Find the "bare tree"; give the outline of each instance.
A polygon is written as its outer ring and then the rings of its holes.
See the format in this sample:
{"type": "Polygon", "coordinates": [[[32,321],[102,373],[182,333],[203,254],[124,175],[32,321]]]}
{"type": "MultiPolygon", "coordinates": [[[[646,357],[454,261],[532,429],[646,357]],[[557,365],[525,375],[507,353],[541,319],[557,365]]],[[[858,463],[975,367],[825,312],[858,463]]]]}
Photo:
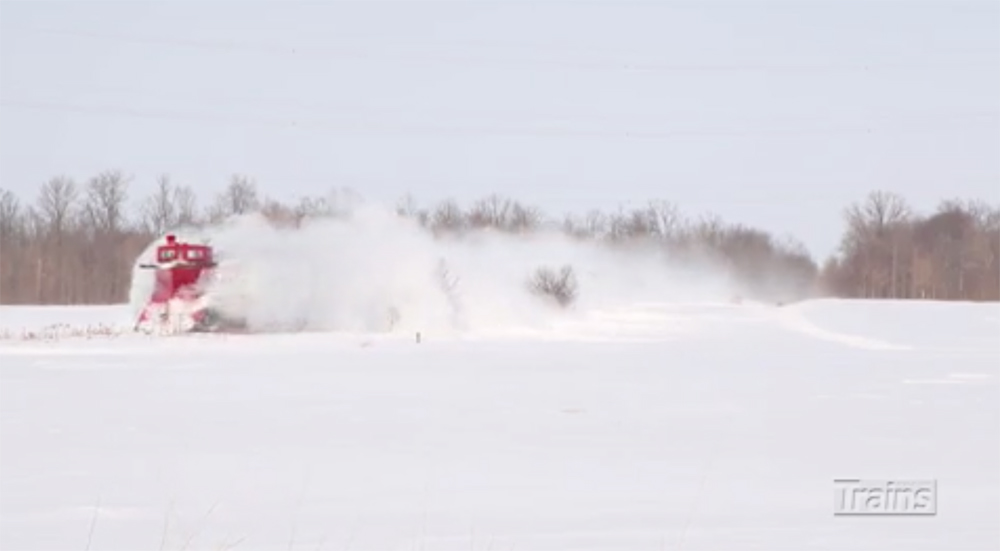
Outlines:
{"type": "Polygon", "coordinates": [[[429,223],[431,228],[435,233],[448,232],[459,232],[465,229],[466,225],[466,219],[460,207],[453,201],[447,201],[442,203],[431,213],[429,223]]]}
{"type": "Polygon", "coordinates": [[[621,207],[618,212],[608,215],[607,220],[607,226],[606,239],[613,244],[622,242],[628,239],[631,233],[629,215],[621,207]]]}
{"type": "Polygon", "coordinates": [[[659,200],[650,202],[647,208],[649,224],[655,229],[655,234],[662,239],[670,239],[674,237],[678,231],[681,225],[683,220],[676,205],[667,201],[659,200]]]}
{"type": "Polygon", "coordinates": [[[143,202],[141,209],[142,226],[150,233],[155,236],[162,235],[179,224],[179,217],[177,205],[175,201],[176,188],[172,184],[168,175],[162,175],[157,178],[156,186],[154,190],[143,202]]]}
{"type": "MultiPolygon", "coordinates": [[[[760,296],[781,298],[811,296],[820,284],[825,292],[839,296],[987,300],[1000,300],[1000,205],[956,199],[943,202],[934,213],[915,215],[900,195],[877,191],[845,209],[845,229],[839,253],[825,262],[821,271],[801,244],[748,226],[726,224],[716,215],[688,221],[671,202],[659,201],[611,215],[595,210],[581,217],[568,216],[562,227],[565,234],[613,247],[628,247],[638,254],[667,250],[673,262],[726,268],[733,279],[760,296]]],[[[80,194],[71,178],[56,177],[43,184],[33,205],[23,205],[13,192],[0,190],[0,303],[68,303],[121,301],[127,297],[132,262],[153,237],[175,227],[199,225],[197,198],[192,187],[174,185],[167,176],[160,177],[154,190],[141,203],[135,225],[126,210],[128,180],[118,171],[107,171],[90,178],[80,194]]],[[[548,228],[541,210],[493,195],[476,203],[466,213],[450,200],[430,209],[418,209],[412,198],[400,204],[396,212],[413,218],[436,235],[493,228],[512,233],[530,233],[548,228]]],[[[290,206],[272,199],[260,201],[255,183],[247,177],[235,176],[211,208],[217,216],[261,211],[275,223],[296,226],[307,217],[349,217],[361,197],[351,190],[336,190],[319,198],[308,198],[290,206]]],[[[570,266],[559,269],[542,268],[527,278],[530,290],[566,307],[575,299],[577,282],[570,266]]],[[[452,300],[456,298],[456,280],[443,263],[438,275],[443,289],[452,300]]]]}
{"type": "Polygon", "coordinates": [[[42,250],[36,261],[36,294],[40,302],[65,302],[71,300],[71,291],[72,279],[68,277],[71,264],[66,257],[69,251],[68,242],[72,237],[72,226],[76,211],[79,194],[75,181],[65,177],[58,177],[50,180],[43,185],[38,197],[35,222],[42,238],[41,246],[42,250]]]}
{"type": "Polygon", "coordinates": [[[217,196],[215,202],[209,210],[208,217],[211,222],[219,222],[229,217],[247,214],[257,211],[261,205],[258,193],[256,182],[245,175],[235,174],[231,178],[229,183],[223,192],[217,196]]]}
{"type": "Polygon", "coordinates": [[[176,211],[176,224],[179,227],[196,226],[201,222],[198,215],[197,198],[193,189],[188,186],[176,186],[173,192],[173,201],[176,211]]]}
{"type": "Polygon", "coordinates": [[[120,171],[106,171],[88,180],[83,208],[83,212],[89,227],[96,231],[109,234],[118,234],[122,229],[125,219],[124,209],[128,193],[128,182],[120,171]]]}
{"type": "Polygon", "coordinates": [[[565,215],[563,227],[564,232],[575,238],[587,240],[601,241],[608,238],[610,221],[608,216],[604,213],[598,210],[591,210],[581,217],[571,214],[565,215]]]}
{"type": "Polygon", "coordinates": [[[0,238],[10,238],[19,233],[22,229],[22,217],[20,200],[12,191],[0,189],[0,238]]]}
{"type": "Polygon", "coordinates": [[[10,190],[0,190],[0,302],[6,296],[11,296],[17,293],[21,285],[22,270],[18,268],[24,261],[24,252],[25,224],[23,218],[19,199],[10,190]]]}
{"type": "Polygon", "coordinates": [[[296,215],[300,222],[309,219],[320,218],[332,216],[333,210],[325,197],[301,197],[294,208],[296,215]]]}
{"type": "Polygon", "coordinates": [[[721,218],[715,214],[705,214],[691,227],[692,235],[697,242],[703,246],[712,249],[717,249],[722,243],[723,236],[725,231],[725,225],[721,218]]]}
{"type": "Polygon", "coordinates": [[[508,200],[502,199],[496,195],[492,195],[484,199],[477,201],[473,206],[468,215],[468,222],[471,227],[479,229],[485,228],[502,229],[507,229],[511,223],[511,215],[513,208],[512,202],[508,200]]]}
{"type": "Polygon", "coordinates": [[[870,193],[864,202],[851,205],[847,210],[847,217],[849,225],[849,229],[868,232],[877,234],[885,231],[894,224],[906,221],[912,212],[904,198],[897,194],[885,191],[875,191],[870,193]]]}
{"type": "Polygon", "coordinates": [[[264,200],[259,212],[270,222],[277,227],[294,228],[300,226],[302,218],[296,208],[287,206],[277,200],[268,198],[264,200]]]}
{"type": "Polygon", "coordinates": [[[49,234],[60,236],[67,232],[78,197],[78,190],[74,181],[64,177],[58,177],[50,180],[42,186],[38,200],[38,213],[49,234]]]}
{"type": "Polygon", "coordinates": [[[128,181],[120,171],[105,171],[93,177],[87,183],[82,207],[83,229],[88,240],[73,252],[81,268],[75,282],[84,284],[75,294],[82,296],[87,294],[87,288],[92,288],[97,302],[113,302],[125,275],[124,271],[128,261],[123,256],[121,245],[125,238],[124,232],[126,220],[125,211],[128,192],[128,181]],[[112,266],[116,268],[105,273],[96,266],[112,266]]]}
{"type": "Polygon", "coordinates": [[[967,298],[967,276],[974,266],[975,252],[970,250],[976,227],[976,219],[956,202],[944,202],[939,208],[937,213],[918,224],[915,230],[915,238],[921,254],[930,256],[934,274],[929,291],[932,297],[959,299],[967,298]]]}
{"type": "Polygon", "coordinates": [[[630,211],[620,210],[619,213],[611,218],[611,229],[610,234],[614,242],[632,241],[650,238],[653,236],[655,229],[655,222],[651,216],[651,211],[644,209],[635,209],[630,211]]]}
{"type": "Polygon", "coordinates": [[[397,202],[396,209],[397,215],[408,218],[413,218],[417,215],[419,208],[415,199],[411,194],[407,194],[397,202]]]}
{"type": "Polygon", "coordinates": [[[905,275],[903,271],[904,266],[900,261],[900,237],[906,234],[900,229],[910,222],[911,209],[903,198],[897,194],[884,191],[874,191],[863,202],[850,205],[845,211],[847,230],[842,241],[841,250],[845,255],[857,258],[852,262],[860,272],[859,294],[869,297],[890,297],[899,292],[901,276],[905,275]]]}
{"type": "Polygon", "coordinates": [[[608,232],[608,218],[606,214],[598,210],[590,210],[584,218],[584,222],[585,231],[596,239],[604,239],[608,232]]]}
{"type": "Polygon", "coordinates": [[[523,205],[514,201],[511,207],[508,215],[506,229],[511,232],[518,233],[525,233],[534,231],[540,228],[543,221],[543,217],[541,213],[537,208],[523,205]]]}

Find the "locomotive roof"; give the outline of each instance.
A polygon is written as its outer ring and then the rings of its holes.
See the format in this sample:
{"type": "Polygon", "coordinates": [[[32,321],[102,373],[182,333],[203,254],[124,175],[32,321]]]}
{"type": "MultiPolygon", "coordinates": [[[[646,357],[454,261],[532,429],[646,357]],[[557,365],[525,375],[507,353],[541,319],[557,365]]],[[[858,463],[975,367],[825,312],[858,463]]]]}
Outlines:
{"type": "Polygon", "coordinates": [[[180,261],[186,263],[192,262],[197,263],[212,263],[213,252],[212,247],[206,244],[202,244],[182,242],[178,241],[175,235],[171,234],[166,236],[166,243],[157,247],[157,261],[160,263],[172,263],[180,261]]]}
{"type": "Polygon", "coordinates": [[[193,248],[200,248],[209,249],[212,247],[207,244],[186,242],[177,240],[176,236],[172,234],[168,234],[166,237],[166,242],[157,248],[170,248],[174,247],[193,248]]]}

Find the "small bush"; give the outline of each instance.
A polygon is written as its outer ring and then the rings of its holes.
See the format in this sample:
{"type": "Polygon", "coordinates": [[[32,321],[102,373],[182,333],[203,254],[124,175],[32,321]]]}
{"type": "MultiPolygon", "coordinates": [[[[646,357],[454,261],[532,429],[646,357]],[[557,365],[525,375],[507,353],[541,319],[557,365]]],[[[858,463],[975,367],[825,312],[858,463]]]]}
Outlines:
{"type": "Polygon", "coordinates": [[[573,303],[577,297],[578,287],[574,271],[571,266],[565,265],[558,272],[546,267],[539,268],[532,276],[529,282],[529,287],[532,293],[555,300],[560,307],[567,307],[573,303]]]}

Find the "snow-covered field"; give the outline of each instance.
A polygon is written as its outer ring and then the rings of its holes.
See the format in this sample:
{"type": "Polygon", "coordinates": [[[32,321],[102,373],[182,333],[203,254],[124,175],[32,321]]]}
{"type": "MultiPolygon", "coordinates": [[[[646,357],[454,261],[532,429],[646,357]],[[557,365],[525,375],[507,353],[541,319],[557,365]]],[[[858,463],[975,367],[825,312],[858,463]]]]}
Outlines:
{"type": "Polygon", "coordinates": [[[127,326],[132,312],[124,307],[0,307],[5,337],[0,343],[2,548],[11,550],[350,549],[557,550],[561,549],[982,550],[1000,547],[1000,309],[997,305],[817,300],[782,307],[751,304],[670,302],[602,309],[544,330],[470,333],[464,336],[425,334],[419,345],[412,334],[314,333],[154,337],[112,333],[24,340],[25,329],[51,324],[127,326]],[[938,515],[925,517],[834,517],[834,478],[937,479],[938,515]]]}

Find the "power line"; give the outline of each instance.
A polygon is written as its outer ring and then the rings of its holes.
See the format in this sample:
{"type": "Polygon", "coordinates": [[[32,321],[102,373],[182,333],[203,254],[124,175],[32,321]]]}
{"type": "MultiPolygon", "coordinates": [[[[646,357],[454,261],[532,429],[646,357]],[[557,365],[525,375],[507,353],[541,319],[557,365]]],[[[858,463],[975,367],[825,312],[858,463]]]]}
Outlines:
{"type": "MultiPolygon", "coordinates": [[[[298,113],[294,116],[285,116],[276,125],[287,124],[288,119],[320,119],[326,116],[356,120],[360,118],[389,118],[400,119],[410,116],[428,117],[434,120],[442,119],[455,120],[487,118],[509,123],[515,119],[528,120],[536,124],[542,121],[556,121],[593,124],[603,121],[621,122],[640,119],[648,126],[669,122],[677,117],[677,113],[688,114],[689,110],[682,104],[671,106],[671,112],[604,111],[593,106],[548,106],[544,109],[521,108],[511,109],[454,105],[411,105],[371,104],[363,102],[335,102],[308,100],[298,97],[263,96],[234,93],[212,94],[203,90],[169,90],[122,86],[105,86],[88,90],[106,97],[105,104],[111,109],[123,109],[118,103],[138,99],[147,104],[187,103],[209,111],[208,118],[223,118],[211,111],[217,107],[230,110],[239,105],[261,112],[272,113],[277,110],[298,113]]],[[[973,120],[991,117],[1000,120],[1000,110],[950,113],[935,113],[925,109],[915,112],[882,110],[877,113],[863,113],[868,126],[900,120],[930,121],[936,119],[973,120]]],[[[812,122],[799,117],[784,115],[771,115],[762,121],[769,124],[787,122],[798,124],[812,122]]],[[[66,105],[59,102],[41,98],[29,100],[8,100],[13,103],[52,106],[66,105]]],[[[738,115],[748,123],[753,121],[753,110],[741,110],[738,115]]],[[[703,111],[716,116],[720,113],[711,105],[703,105],[703,111]]],[[[811,118],[819,118],[814,111],[810,111],[811,118]]],[[[627,107],[627,103],[621,101],[620,105],[627,107]]],[[[76,111],[86,110],[77,106],[76,111]]],[[[189,114],[181,118],[192,118],[189,114]]]]}
{"type": "Polygon", "coordinates": [[[0,104],[8,108],[80,114],[89,116],[160,120],[200,124],[211,123],[226,125],[269,127],[279,129],[317,129],[356,134],[373,133],[411,133],[421,135],[548,137],[612,138],[643,140],[708,137],[735,137],[888,134],[893,135],[941,131],[950,128],[965,129],[976,123],[994,129],[1000,126],[1000,113],[978,113],[955,117],[953,121],[918,121],[894,127],[876,127],[860,125],[836,127],[802,127],[738,129],[685,129],[663,130],[633,129],[591,129],[552,124],[534,126],[417,124],[401,122],[386,123],[373,120],[342,120],[305,115],[300,118],[275,118],[168,110],[137,109],[129,107],[76,104],[0,99],[0,104]]]}
{"type": "Polygon", "coordinates": [[[20,29],[31,33],[154,46],[250,53],[309,60],[328,61],[336,59],[358,61],[423,64],[470,65],[479,67],[488,65],[538,67],[584,70],[609,70],[640,73],[658,73],[663,72],[692,74],[705,73],[769,72],[784,73],[907,71],[966,69],[995,70],[998,64],[995,51],[983,51],[994,59],[984,61],[968,61],[941,63],[923,62],[919,63],[881,62],[841,64],[762,63],[708,64],[657,63],[622,60],[598,60],[588,55],[586,60],[550,59],[536,56],[520,58],[446,54],[423,54],[361,50],[339,49],[335,51],[304,48],[300,46],[244,41],[218,41],[199,39],[157,37],[75,30],[49,29],[20,29]]]}

